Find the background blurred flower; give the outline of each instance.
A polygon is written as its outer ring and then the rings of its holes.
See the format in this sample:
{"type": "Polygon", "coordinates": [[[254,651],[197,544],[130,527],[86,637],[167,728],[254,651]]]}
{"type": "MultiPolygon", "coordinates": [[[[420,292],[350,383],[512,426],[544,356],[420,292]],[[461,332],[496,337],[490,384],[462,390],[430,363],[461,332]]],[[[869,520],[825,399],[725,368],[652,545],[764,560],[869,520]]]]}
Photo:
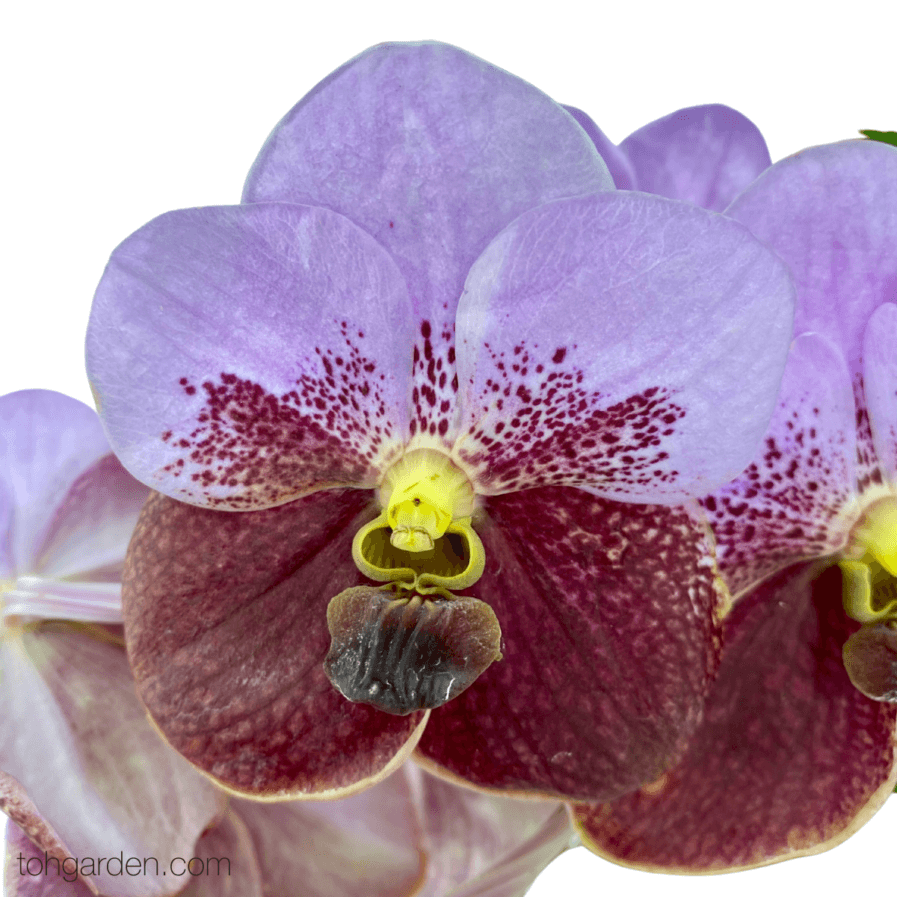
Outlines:
{"type": "Polygon", "coordinates": [[[791,284],[783,265],[740,225],[696,207],[638,193],[615,193],[590,140],[562,109],[529,85],[457,49],[439,44],[380,45],[346,64],[310,93],[278,124],[251,171],[240,207],[175,211],[151,222],[116,249],[96,296],[88,334],[88,368],[110,439],[132,472],[161,492],[146,507],[130,554],[125,600],[128,647],[141,695],[166,737],[193,762],[239,793],[282,797],[346,792],[388,774],[417,743],[430,765],[486,787],[594,799],[619,795],[653,778],[679,755],[696,723],[717,661],[719,600],[705,529],[688,512],[667,507],[706,491],[743,468],[772,408],[790,332],[791,284]],[[417,449],[439,454],[468,479],[486,562],[474,594],[493,608],[504,632],[504,658],[426,722],[423,710],[396,718],[344,700],[324,677],[326,602],[365,581],[351,557],[352,536],[380,511],[373,489],[417,449]]]}
{"type": "MultiPolygon", "coordinates": [[[[169,855],[189,853],[201,832],[223,809],[222,795],[158,737],[136,698],[119,627],[98,626],[120,620],[120,578],[127,543],[148,490],[126,472],[109,449],[96,414],[81,402],[54,392],[33,389],[0,397],[0,590],[3,618],[0,672],[0,807],[53,857],[118,854],[169,855]],[[84,621],[80,624],[53,622],[66,619],[84,621]]],[[[176,884],[145,875],[115,883],[102,870],[91,880],[101,891],[113,885],[123,897],[174,893],[176,884]]]]}
{"type": "MultiPolygon", "coordinates": [[[[600,855],[650,869],[699,872],[744,868],[829,849],[852,834],[880,808],[897,782],[894,703],[872,701],[850,683],[841,651],[861,622],[864,639],[849,660],[853,676],[866,679],[897,617],[894,601],[895,506],[897,487],[897,150],[884,144],[852,141],[805,150],[771,167],[727,211],[773,247],[789,265],[798,284],[796,331],[777,409],[759,454],[740,477],[703,500],[718,538],[720,570],[733,592],[741,595],[725,622],[725,652],[702,722],[682,763],[639,792],[603,806],[581,807],[576,812],[584,838],[600,855]]],[[[896,685],[892,647],[890,677],[877,682],[883,691],[896,685]]]]}
{"type": "MultiPolygon", "coordinates": [[[[521,897],[547,864],[575,843],[566,810],[559,804],[482,795],[441,781],[408,762],[397,773],[362,794],[334,801],[264,804],[232,798],[222,819],[201,837],[191,855],[157,858],[159,867],[183,887],[183,897],[367,897],[521,897]]],[[[48,861],[11,821],[7,828],[6,897],[88,897],[92,892],[74,878],[77,867],[72,860],[64,866],[48,861]]],[[[126,873],[103,894],[113,897],[126,892],[126,873]]],[[[78,859],[83,870],[92,859],[84,855],[78,859]]]]}

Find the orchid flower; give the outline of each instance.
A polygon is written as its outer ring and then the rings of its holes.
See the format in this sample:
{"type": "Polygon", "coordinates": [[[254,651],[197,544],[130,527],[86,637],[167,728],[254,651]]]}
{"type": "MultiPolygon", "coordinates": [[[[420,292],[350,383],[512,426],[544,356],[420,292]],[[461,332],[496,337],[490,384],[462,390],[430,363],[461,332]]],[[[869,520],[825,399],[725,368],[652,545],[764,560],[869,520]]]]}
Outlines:
{"type": "Polygon", "coordinates": [[[379,45],[347,63],[310,92],[276,127],[251,170],[240,206],[173,211],[147,224],[116,248],[96,293],[87,336],[88,371],[109,439],[125,467],[156,491],[142,512],[128,556],[123,595],[126,638],[139,693],[155,723],[173,746],[231,792],[268,799],[347,795],[386,777],[414,750],[427,769],[476,786],[532,795],[608,800],[652,780],[680,756],[697,724],[718,663],[720,620],[726,607],[705,522],[688,502],[730,480],[747,464],[772,414],[791,334],[793,286],[783,263],[741,224],[687,203],[616,190],[595,146],[571,116],[536,88],[454,47],[424,43],[379,45]]]}
{"type": "MultiPolygon", "coordinates": [[[[222,819],[201,837],[193,853],[170,859],[146,858],[150,868],[157,866],[177,882],[181,897],[267,897],[468,897],[521,897],[547,864],[574,843],[566,808],[556,803],[484,795],[440,781],[409,762],[391,777],[363,793],[334,801],[267,804],[232,798],[222,819]]],[[[47,859],[11,822],[7,830],[6,897],[28,897],[38,892],[45,897],[90,897],[91,893],[75,875],[99,859],[85,855],[64,865],[47,859]]],[[[145,858],[133,857],[127,858],[136,869],[145,858]]],[[[107,854],[116,873],[118,857],[107,854]]]]}
{"type": "MultiPolygon", "coordinates": [[[[132,478],[110,451],[95,412],[77,400],[50,391],[34,390],[8,394],[0,398],[0,589],[3,616],[0,652],[0,703],[4,724],[0,733],[0,806],[42,850],[58,859],[120,852],[157,856],[189,853],[203,829],[223,810],[223,796],[158,737],[137,700],[121,639],[120,617],[120,582],[125,550],[148,490],[132,478]]],[[[101,870],[90,883],[105,893],[114,884],[122,897],[173,894],[175,886],[142,874],[117,883],[101,870]]]]}
{"type": "Polygon", "coordinates": [[[702,500],[718,538],[720,571],[737,600],[725,623],[725,652],[702,722],[681,762],[638,792],[606,804],[579,807],[575,815],[587,846],[617,862],[660,871],[693,872],[731,871],[827,850],[855,832],[882,806],[897,781],[896,725],[897,676],[897,357],[897,150],[880,142],[853,141],[805,150],[771,167],[725,213],[745,224],[789,263],[798,287],[795,332],[776,412],[760,449],[744,473],[702,500]]]}

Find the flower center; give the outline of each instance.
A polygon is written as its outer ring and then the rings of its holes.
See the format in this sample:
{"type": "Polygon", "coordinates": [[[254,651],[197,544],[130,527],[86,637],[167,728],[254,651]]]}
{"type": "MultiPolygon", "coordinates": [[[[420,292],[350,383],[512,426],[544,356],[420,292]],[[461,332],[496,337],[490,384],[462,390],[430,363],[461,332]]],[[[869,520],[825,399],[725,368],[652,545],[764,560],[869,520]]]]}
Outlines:
{"type": "Polygon", "coordinates": [[[843,650],[844,664],[852,683],[866,696],[878,701],[897,702],[897,497],[886,497],[872,505],[854,529],[853,536],[839,565],[842,575],[842,593],[844,608],[847,614],[863,626],[846,641],[843,650]]]}
{"type": "Polygon", "coordinates": [[[897,497],[887,497],[872,505],[854,529],[852,540],[839,564],[842,574],[844,607],[848,615],[863,624],[897,621],[897,497]]]}
{"type": "Polygon", "coordinates": [[[482,543],[470,525],[474,506],[474,489],[466,476],[444,453],[430,449],[419,449],[405,454],[386,474],[380,488],[380,501],[385,509],[376,519],[359,530],[353,541],[353,558],[361,573],[375,581],[394,582],[398,587],[412,589],[424,594],[468,587],[482,575],[485,559],[482,543]]]}

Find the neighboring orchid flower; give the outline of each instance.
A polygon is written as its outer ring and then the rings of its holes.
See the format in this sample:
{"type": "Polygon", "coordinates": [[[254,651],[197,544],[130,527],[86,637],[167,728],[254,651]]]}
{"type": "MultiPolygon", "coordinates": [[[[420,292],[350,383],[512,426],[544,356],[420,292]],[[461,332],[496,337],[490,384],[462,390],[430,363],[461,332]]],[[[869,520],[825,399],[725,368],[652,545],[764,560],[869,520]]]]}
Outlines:
{"type": "MultiPolygon", "coordinates": [[[[0,595],[3,615],[0,651],[0,806],[45,851],[57,858],[124,853],[159,856],[189,853],[202,831],[223,809],[222,795],[158,737],[136,698],[119,628],[96,625],[120,622],[120,580],[126,547],[148,490],[129,475],[110,451],[95,412],[76,400],[57,393],[34,389],[0,397],[0,595]],[[84,621],[78,624],[54,622],[61,619],[84,621]]],[[[121,897],[146,897],[175,893],[175,882],[140,875],[119,884],[100,869],[91,882],[103,892],[115,885],[121,897]]]]}
{"type": "Polygon", "coordinates": [[[688,201],[714,211],[722,211],[772,163],[761,132],[749,119],[729,107],[712,104],[682,109],[642,127],[628,137],[618,146],[613,144],[587,115],[574,107],[565,106],[590,137],[607,165],[618,189],[637,190],[688,201]]]}
{"type": "Polygon", "coordinates": [[[773,409],[790,336],[793,286],[783,264],[740,224],[694,206],[638,193],[617,193],[589,137],[563,109],[529,85],[454,47],[428,43],[375,46],[325,79],[279,123],[252,169],[241,206],[174,211],[148,224],[116,249],[96,294],[87,338],[88,370],[111,442],[128,470],[159,491],[144,508],[129,555],[123,603],[128,646],[141,697],[166,738],[191,761],[236,793],[274,798],[348,794],[387,776],[415,748],[429,767],[483,787],[584,799],[610,799],[650,781],[679,757],[697,723],[717,664],[721,596],[704,523],[688,509],[671,507],[720,486],[747,464],[773,409]]]}
{"type": "Polygon", "coordinates": [[[742,476],[703,500],[718,535],[720,570],[738,600],[725,622],[726,651],[700,727],[681,763],[638,792],[602,806],[576,810],[583,837],[595,851],[618,862],[661,871],[704,872],[745,868],[829,849],[859,829],[882,805],[897,781],[895,734],[897,678],[897,284],[897,149],[880,143],[855,141],[805,150],[773,166],[727,210],[779,253],[792,269],[798,286],[796,332],[777,410],[758,455],[742,476]]]}
{"type": "MultiPolygon", "coordinates": [[[[202,836],[191,855],[145,858],[148,868],[158,868],[183,888],[179,897],[387,897],[522,897],[544,867],[574,843],[567,811],[558,803],[482,795],[441,781],[408,763],[392,776],[362,794],[334,801],[265,804],[233,798],[222,820],[202,836]]],[[[77,876],[77,872],[97,865],[98,857],[85,855],[59,864],[36,849],[12,822],[7,828],[5,897],[93,897],[77,876]]],[[[104,853],[115,874],[122,868],[117,888],[103,893],[116,897],[129,877],[123,867],[142,868],[145,857],[104,853]]]]}

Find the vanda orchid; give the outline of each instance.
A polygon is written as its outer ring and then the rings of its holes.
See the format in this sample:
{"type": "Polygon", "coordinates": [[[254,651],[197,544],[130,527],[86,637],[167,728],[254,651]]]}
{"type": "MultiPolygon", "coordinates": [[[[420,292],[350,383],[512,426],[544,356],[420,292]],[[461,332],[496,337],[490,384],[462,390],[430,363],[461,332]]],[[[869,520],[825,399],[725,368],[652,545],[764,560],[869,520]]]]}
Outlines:
{"type": "Polygon", "coordinates": [[[569,113],[530,85],[454,47],[422,43],[380,45],[352,60],[319,84],[276,127],[251,170],[240,206],[180,210],[156,218],[117,247],[97,291],[87,336],[88,371],[109,437],[124,466],[153,489],[129,550],[124,589],[125,634],[139,692],[156,725],[184,756],[234,793],[266,799],[346,795],[387,776],[413,751],[429,769],[485,789],[608,801],[654,779],[680,757],[697,725],[718,665],[720,621],[726,605],[704,520],[686,503],[736,476],[749,461],[772,414],[791,334],[793,287],[787,268],[743,224],[688,203],[616,190],[594,143],[569,113]]]}
{"type": "Polygon", "coordinates": [[[659,871],[706,872],[740,869],[825,850],[848,838],[882,806],[897,781],[895,733],[897,686],[897,196],[897,149],[880,142],[853,141],[805,150],[771,167],[726,210],[779,253],[795,275],[798,291],[794,339],[777,408],[760,450],[742,476],[702,500],[717,534],[721,572],[737,600],[725,623],[725,653],[701,723],[680,763],[639,791],[606,804],[578,807],[576,817],[586,846],[618,862],[659,871]]]}
{"type": "Polygon", "coordinates": [[[33,389],[0,397],[0,478],[3,620],[0,691],[4,724],[0,738],[0,801],[8,815],[4,892],[7,897],[79,897],[99,892],[107,897],[162,897],[180,892],[192,897],[295,895],[306,897],[444,897],[477,889],[505,897],[520,897],[547,863],[572,844],[568,813],[558,804],[484,795],[436,779],[408,763],[386,782],[341,801],[268,805],[230,799],[170,748],[152,728],[135,693],[120,633],[120,579],[125,549],[148,490],[132,478],[110,452],[95,412],[73,398],[33,389]]]}

